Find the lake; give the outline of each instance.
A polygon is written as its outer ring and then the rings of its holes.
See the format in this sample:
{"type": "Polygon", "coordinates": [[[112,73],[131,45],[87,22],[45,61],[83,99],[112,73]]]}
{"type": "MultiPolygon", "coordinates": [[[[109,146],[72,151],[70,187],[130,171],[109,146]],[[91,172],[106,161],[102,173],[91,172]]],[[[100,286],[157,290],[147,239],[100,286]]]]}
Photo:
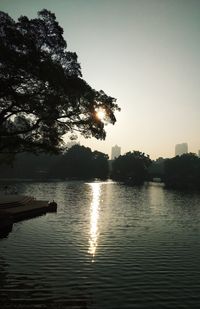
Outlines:
{"type": "Polygon", "coordinates": [[[14,224],[13,230],[8,236],[0,241],[0,308],[89,308],[94,309],[159,308],[200,308],[200,194],[167,190],[160,185],[151,183],[142,187],[128,187],[111,181],[103,182],[96,182],[72,181],[70,182],[28,183],[18,183],[17,188],[19,193],[33,196],[39,199],[55,200],[58,204],[58,211],[39,217],[14,224]]]}

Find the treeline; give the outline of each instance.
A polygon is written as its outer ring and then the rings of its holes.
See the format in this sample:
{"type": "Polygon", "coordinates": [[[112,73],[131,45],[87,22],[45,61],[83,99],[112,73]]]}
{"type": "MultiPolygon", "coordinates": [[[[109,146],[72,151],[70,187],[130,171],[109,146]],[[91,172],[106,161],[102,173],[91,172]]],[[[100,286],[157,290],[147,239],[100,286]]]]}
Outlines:
{"type": "Polygon", "coordinates": [[[49,180],[50,179],[86,179],[95,178],[106,179],[109,173],[108,158],[109,157],[105,154],[97,151],[93,151],[89,148],[82,146],[78,145],[74,145],[64,153],[60,155],[54,155],[44,154],[36,155],[28,153],[24,153],[16,155],[15,161],[10,165],[4,164],[0,165],[0,177],[12,179],[13,178],[49,180]]]}
{"type": "Polygon", "coordinates": [[[44,154],[36,155],[28,153],[24,153],[17,155],[15,160],[12,166],[7,164],[0,164],[0,178],[4,178],[13,179],[11,178],[44,180],[59,179],[63,180],[68,179],[92,179],[96,178],[103,179],[112,178],[113,180],[120,181],[128,185],[141,185],[146,181],[150,181],[155,180],[164,182],[167,188],[182,189],[195,189],[200,190],[200,158],[196,155],[192,153],[186,154],[169,159],[160,158],[154,161],[149,158],[149,156],[139,151],[129,152],[110,162],[108,156],[101,152],[93,151],[85,146],[75,145],[59,156],[44,154]]]}
{"type": "Polygon", "coordinates": [[[155,161],[151,161],[148,155],[137,151],[133,151],[135,152],[130,152],[116,159],[113,163],[113,168],[112,177],[117,180],[121,180],[128,184],[142,184],[146,181],[150,181],[154,180],[163,182],[167,188],[180,189],[193,189],[200,190],[200,158],[195,154],[191,153],[185,154],[168,159],[159,158],[155,161]]]}
{"type": "Polygon", "coordinates": [[[164,169],[164,180],[166,187],[170,188],[179,189],[195,189],[200,190],[200,158],[194,154],[190,153],[189,154],[185,154],[181,156],[177,156],[171,159],[169,159],[165,160],[164,169]]]}

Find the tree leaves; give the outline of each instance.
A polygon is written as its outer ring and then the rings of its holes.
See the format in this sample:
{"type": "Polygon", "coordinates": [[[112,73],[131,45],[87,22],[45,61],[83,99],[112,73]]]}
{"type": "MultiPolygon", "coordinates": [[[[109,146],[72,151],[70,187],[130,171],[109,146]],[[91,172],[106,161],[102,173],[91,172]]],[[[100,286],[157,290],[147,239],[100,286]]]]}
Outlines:
{"type": "Polygon", "coordinates": [[[81,77],[81,72],[80,65],[77,60],[77,54],[66,50],[67,45],[63,37],[63,30],[59,25],[54,14],[49,11],[44,9],[38,13],[38,18],[33,19],[29,19],[25,16],[20,17],[16,23],[7,13],[0,12],[0,133],[0,152],[43,151],[60,152],[63,148],[63,135],[69,132],[72,133],[78,131],[86,137],[94,136],[98,139],[105,139],[106,133],[104,128],[105,124],[95,117],[95,110],[97,107],[102,108],[106,111],[107,117],[107,121],[114,124],[116,120],[114,112],[119,109],[115,99],[106,95],[103,91],[97,91],[89,86],[81,77]]]}

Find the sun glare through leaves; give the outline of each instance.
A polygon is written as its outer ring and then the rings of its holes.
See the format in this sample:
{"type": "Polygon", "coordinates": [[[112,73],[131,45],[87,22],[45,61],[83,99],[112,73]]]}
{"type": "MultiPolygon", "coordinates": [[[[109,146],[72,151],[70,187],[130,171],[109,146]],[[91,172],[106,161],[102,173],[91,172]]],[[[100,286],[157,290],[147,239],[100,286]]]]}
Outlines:
{"type": "Polygon", "coordinates": [[[105,110],[101,108],[102,109],[98,109],[96,112],[96,117],[101,121],[105,121],[106,115],[106,114],[105,110]]]}

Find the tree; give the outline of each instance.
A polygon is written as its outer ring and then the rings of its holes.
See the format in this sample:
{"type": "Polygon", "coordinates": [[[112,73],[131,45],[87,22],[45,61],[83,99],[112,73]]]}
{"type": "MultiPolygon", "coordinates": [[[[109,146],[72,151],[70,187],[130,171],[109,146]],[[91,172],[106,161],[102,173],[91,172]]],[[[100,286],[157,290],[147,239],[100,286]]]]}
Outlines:
{"type": "Polygon", "coordinates": [[[120,156],[116,159],[114,161],[112,167],[112,178],[116,180],[119,180],[127,182],[125,183],[136,184],[141,184],[147,179],[148,171],[148,167],[150,166],[151,162],[149,156],[139,151],[132,151],[134,152],[129,152],[122,156],[120,156]]]}
{"type": "Polygon", "coordinates": [[[149,167],[148,171],[149,175],[149,180],[152,180],[154,178],[161,178],[159,179],[163,180],[164,174],[164,168],[165,160],[167,160],[161,157],[160,157],[154,161],[152,161],[152,163],[149,167]]]}
{"type": "Polygon", "coordinates": [[[92,153],[91,148],[78,145],[74,145],[65,153],[61,162],[60,163],[60,167],[61,167],[64,178],[66,177],[78,179],[84,179],[91,178],[92,176],[92,153]]]}
{"type": "Polygon", "coordinates": [[[198,158],[196,154],[190,153],[186,154],[184,154],[180,156],[177,156],[173,158],[169,159],[166,160],[164,166],[164,180],[166,187],[170,188],[179,189],[187,189],[191,188],[200,189],[200,158],[198,158]]]}
{"type": "Polygon", "coordinates": [[[108,178],[109,170],[109,166],[108,162],[109,156],[103,153],[98,151],[94,151],[93,154],[93,162],[92,167],[93,173],[93,177],[97,178],[104,179],[108,178]]]}
{"type": "Polygon", "coordinates": [[[119,109],[115,99],[107,95],[102,91],[97,91],[89,86],[82,78],[80,65],[77,61],[77,54],[66,50],[67,45],[63,37],[63,30],[59,25],[54,14],[44,9],[38,13],[38,17],[34,19],[29,19],[24,16],[20,17],[16,23],[7,13],[0,12],[0,152],[7,153],[29,151],[37,153],[43,151],[58,153],[64,146],[63,135],[67,133],[74,133],[78,130],[84,137],[89,137],[93,136],[98,139],[105,139],[106,135],[105,128],[105,123],[98,118],[97,110],[104,109],[108,121],[114,124],[116,120],[114,112],[119,109]]]}
{"type": "Polygon", "coordinates": [[[55,163],[50,170],[48,177],[61,178],[66,179],[64,178],[83,179],[99,178],[103,179],[107,178],[108,174],[108,157],[106,154],[96,151],[92,152],[91,148],[78,145],[74,145],[65,152],[55,163]]]}
{"type": "Polygon", "coordinates": [[[47,153],[36,155],[29,152],[17,154],[15,159],[12,163],[12,166],[8,166],[5,164],[0,164],[0,175],[2,178],[6,178],[10,179],[15,178],[40,179],[67,179],[65,178],[74,179],[92,179],[97,178],[106,179],[108,176],[108,155],[97,151],[92,151],[90,148],[78,145],[75,145],[60,155],[51,155],[47,153]]]}

